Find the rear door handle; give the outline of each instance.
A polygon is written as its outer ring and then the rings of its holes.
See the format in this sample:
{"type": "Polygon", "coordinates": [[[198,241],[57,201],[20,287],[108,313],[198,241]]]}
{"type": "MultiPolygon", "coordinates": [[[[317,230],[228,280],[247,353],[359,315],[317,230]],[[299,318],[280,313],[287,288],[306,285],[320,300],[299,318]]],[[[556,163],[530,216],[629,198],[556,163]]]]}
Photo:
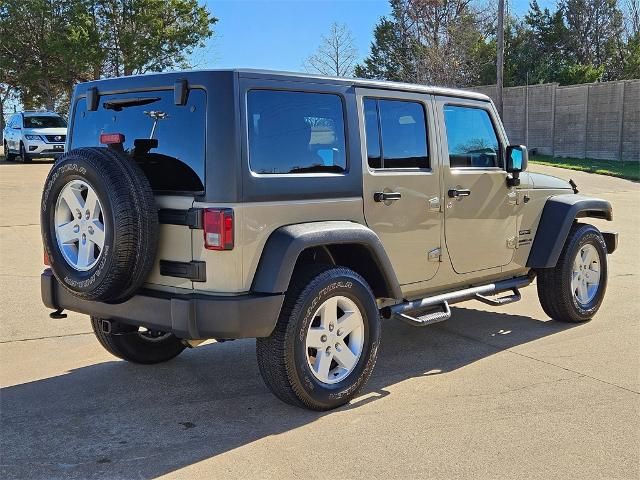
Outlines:
{"type": "Polygon", "coordinates": [[[470,196],[471,194],[471,190],[469,189],[450,189],[448,192],[448,196],[451,198],[457,198],[461,197],[470,196]]]}
{"type": "Polygon", "coordinates": [[[395,201],[400,200],[402,196],[401,193],[397,192],[375,192],[374,195],[374,201],[377,202],[395,201]]]}

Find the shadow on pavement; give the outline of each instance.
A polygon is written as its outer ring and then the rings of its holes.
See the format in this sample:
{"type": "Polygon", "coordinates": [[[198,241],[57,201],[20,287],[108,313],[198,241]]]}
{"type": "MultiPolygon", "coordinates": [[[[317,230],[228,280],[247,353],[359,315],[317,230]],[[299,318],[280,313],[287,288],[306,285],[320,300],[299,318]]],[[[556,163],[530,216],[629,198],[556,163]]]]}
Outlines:
{"type": "Polygon", "coordinates": [[[10,161],[6,160],[6,158],[0,156],[0,166],[11,165],[22,165],[27,166],[47,164],[51,164],[55,163],[55,159],[49,159],[45,158],[41,159],[34,159],[30,162],[24,163],[18,159],[10,161]]]}
{"type": "MultiPolygon", "coordinates": [[[[186,352],[172,362],[152,367],[112,361],[73,370],[59,376],[1,389],[1,478],[154,478],[264,438],[304,426],[332,413],[310,412],[285,405],[272,396],[260,379],[254,353],[254,340],[245,340],[211,345],[186,352]]],[[[382,346],[376,369],[361,398],[337,411],[355,409],[388,395],[387,387],[413,377],[450,372],[505,349],[558,333],[574,326],[507,314],[456,308],[452,319],[442,324],[424,328],[411,327],[395,321],[384,323],[382,346]]]]}

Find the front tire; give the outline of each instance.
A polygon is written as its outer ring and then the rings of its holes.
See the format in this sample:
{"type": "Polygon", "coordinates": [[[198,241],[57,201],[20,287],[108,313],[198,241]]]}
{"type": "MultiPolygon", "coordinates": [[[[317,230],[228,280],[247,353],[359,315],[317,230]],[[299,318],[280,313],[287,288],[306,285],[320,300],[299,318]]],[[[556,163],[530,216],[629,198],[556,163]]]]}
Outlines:
{"type": "Polygon", "coordinates": [[[349,402],[364,386],[372,373],[377,357],[381,329],[380,318],[375,298],[369,286],[361,276],[346,268],[326,266],[309,267],[294,276],[275,329],[269,337],[257,339],[256,348],[259,368],[266,385],[281,400],[292,405],[319,411],[333,409],[349,402]]]}
{"type": "Polygon", "coordinates": [[[153,364],[165,362],[179,355],[185,348],[180,339],[169,333],[150,331],[140,331],[139,327],[119,324],[117,333],[106,333],[102,327],[102,319],[91,316],[91,323],[94,333],[99,342],[108,352],[117,357],[134,363],[145,364],[153,364]]]}
{"type": "Polygon", "coordinates": [[[545,313],[554,320],[566,322],[582,322],[590,320],[598,311],[603,300],[607,283],[607,251],[605,242],[599,230],[592,225],[575,223],[571,229],[555,268],[538,269],[537,286],[539,299],[545,313]]]}
{"type": "Polygon", "coordinates": [[[6,142],[4,142],[4,152],[5,158],[7,162],[12,161],[14,160],[16,155],[12,153],[10,153],[8,146],[6,142]]]}
{"type": "Polygon", "coordinates": [[[20,143],[20,157],[22,162],[25,163],[31,163],[32,159],[27,153],[23,143],[20,143]]]}

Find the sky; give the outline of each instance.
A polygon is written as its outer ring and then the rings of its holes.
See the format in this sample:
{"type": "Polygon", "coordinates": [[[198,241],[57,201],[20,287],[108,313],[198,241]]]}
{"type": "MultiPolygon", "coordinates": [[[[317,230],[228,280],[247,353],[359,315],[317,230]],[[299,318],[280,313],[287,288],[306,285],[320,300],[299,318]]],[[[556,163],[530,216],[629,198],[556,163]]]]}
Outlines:
{"type": "MultiPolygon", "coordinates": [[[[368,54],[374,27],[380,17],[390,14],[389,0],[202,0],[219,20],[214,27],[215,35],[208,43],[207,47],[194,53],[192,60],[195,68],[231,68],[235,67],[271,69],[293,71],[304,71],[304,60],[316,50],[323,34],[327,33],[331,24],[335,22],[346,24],[351,30],[361,60],[368,54]]],[[[508,0],[511,10],[520,15],[527,11],[529,0],[508,0]]],[[[541,6],[553,6],[555,0],[538,0],[541,6]]]]}

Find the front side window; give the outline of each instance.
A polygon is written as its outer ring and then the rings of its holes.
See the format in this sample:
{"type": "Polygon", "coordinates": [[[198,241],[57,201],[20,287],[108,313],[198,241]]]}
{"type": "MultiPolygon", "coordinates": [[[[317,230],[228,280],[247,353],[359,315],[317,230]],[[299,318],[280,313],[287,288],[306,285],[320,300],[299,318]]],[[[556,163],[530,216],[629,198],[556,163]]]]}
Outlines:
{"type": "Polygon", "coordinates": [[[425,114],[422,104],[417,102],[394,100],[373,99],[369,98],[364,100],[365,130],[367,145],[368,166],[374,169],[381,169],[416,168],[429,169],[429,159],[427,141],[425,114]]]}
{"type": "Polygon", "coordinates": [[[499,166],[499,142],[490,117],[487,111],[479,108],[445,105],[444,112],[450,163],[450,168],[490,168],[499,166]]]}
{"type": "Polygon", "coordinates": [[[248,92],[247,99],[249,154],[249,162],[252,171],[259,174],[340,173],[346,170],[346,145],[344,124],[343,105],[340,97],[334,94],[265,90],[253,90],[248,92]]]}
{"type": "Polygon", "coordinates": [[[24,116],[24,128],[67,128],[67,123],[63,118],[56,116],[24,116]]]}

